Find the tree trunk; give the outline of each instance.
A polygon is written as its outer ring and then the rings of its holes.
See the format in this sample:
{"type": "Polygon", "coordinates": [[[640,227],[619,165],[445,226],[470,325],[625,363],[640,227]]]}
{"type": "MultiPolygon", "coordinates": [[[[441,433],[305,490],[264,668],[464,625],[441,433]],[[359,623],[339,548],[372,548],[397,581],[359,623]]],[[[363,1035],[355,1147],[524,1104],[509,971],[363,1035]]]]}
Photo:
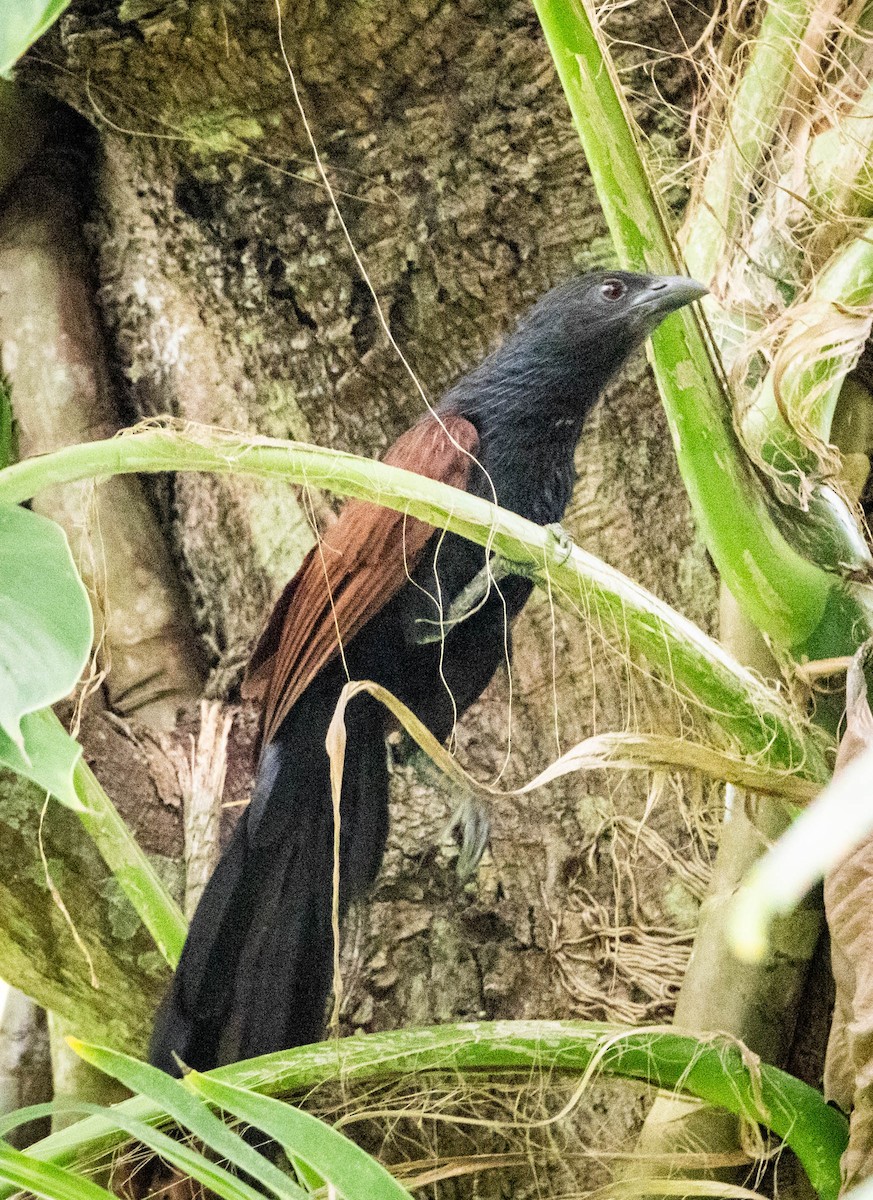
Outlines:
{"type": "MultiPolygon", "coordinates": [[[[182,420],[298,438],[375,456],[423,411],[421,397],[387,340],[310,155],[269,5],[128,0],[74,5],[23,66],[21,77],[68,103],[95,126],[94,199],[88,229],[119,423],[166,412],[182,420]]],[[[433,401],[548,287],[609,253],[587,170],[531,6],[521,3],[284,5],[284,42],[351,239],[364,262],[393,335],[433,401]]],[[[494,804],[493,857],[472,883],[459,882],[443,835],[454,802],[398,751],[392,782],[392,830],[384,870],[370,902],[349,923],[345,951],[344,1028],[382,1029],[462,1017],[667,1017],[683,973],[710,849],[709,825],[691,817],[686,779],[659,779],[652,793],[613,776],[571,776],[528,799],[494,804]],[[635,824],[660,795],[639,837],[635,824]]],[[[208,695],[233,700],[241,666],[276,593],[311,544],[310,514],[326,519],[329,504],[285,486],[228,477],[178,476],[147,484],[210,664],[208,695]]],[[[718,599],[710,563],[695,537],[666,424],[641,357],[615,385],[582,438],[575,505],[565,524],[575,539],[710,629],[718,599]]],[[[492,778],[502,769],[512,739],[506,782],[522,782],[592,732],[676,722],[668,691],[655,698],[642,675],[609,647],[608,632],[554,611],[539,593],[516,627],[511,689],[506,671],[463,721],[458,752],[478,777],[492,778]]],[[[629,45],[661,46],[667,53],[654,71],[659,97],[680,102],[689,98],[691,69],[679,51],[677,30],[700,24],[700,13],[676,4],[674,26],[655,3],[641,3],[614,18],[614,33],[629,45]]],[[[125,1009],[126,1031],[104,1012],[119,1045],[141,1044],[157,983],[144,988],[142,931],[131,930],[135,1003],[123,996],[122,959],[101,985],[125,1009]]],[[[648,68],[635,71],[641,120],[668,155],[682,132],[682,114],[658,100],[648,68]]],[[[154,785],[138,788],[119,770],[102,779],[120,806],[171,814],[154,785]]],[[[104,900],[66,895],[73,918],[109,948],[114,938],[97,927],[104,900]]],[[[88,973],[70,950],[61,965],[46,948],[36,973],[79,980],[88,991],[88,973]]],[[[244,736],[230,749],[234,795],[245,795],[244,736]]],[[[39,877],[31,807],[17,849],[39,877]]],[[[179,829],[167,829],[149,847],[170,856],[178,853],[179,829]]],[[[48,915],[51,899],[37,878],[27,901],[48,915]]],[[[53,807],[46,824],[66,838],[71,818],[53,807]]],[[[28,989],[61,1010],[58,989],[28,989]]]]}

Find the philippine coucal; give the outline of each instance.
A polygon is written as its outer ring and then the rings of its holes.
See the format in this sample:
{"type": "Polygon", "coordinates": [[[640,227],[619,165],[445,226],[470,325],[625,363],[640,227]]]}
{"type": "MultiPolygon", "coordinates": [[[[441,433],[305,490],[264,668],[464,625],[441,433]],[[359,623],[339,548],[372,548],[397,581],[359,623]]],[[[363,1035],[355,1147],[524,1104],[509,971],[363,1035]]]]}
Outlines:
{"type": "MultiPolygon", "coordinates": [[[[485,565],[484,548],[387,508],[353,499],[285,588],[255,649],[243,691],[261,702],[261,755],[254,793],[200,901],[172,984],[157,1017],[151,1047],[152,1063],[178,1074],[178,1060],[199,1070],[320,1039],[332,976],[333,814],[325,736],[346,678],[375,680],[399,697],[441,741],[486,687],[506,653],[506,622],[516,616],[532,591],[529,579],[510,574],[464,619],[451,624],[440,641],[431,635],[436,623],[485,565]]],[[[699,298],[707,289],[689,279],[599,271],[578,277],[544,295],[498,350],[446,393],[433,417],[429,413],[394,443],[384,460],[492,500],[543,526],[562,520],[575,483],[574,452],[584,421],[610,378],[666,314],[699,298]]],[[[388,827],[388,773],[385,742],[387,711],[367,694],[356,698],[346,713],[347,741],[341,804],[339,869],[340,915],[373,884],[381,864],[388,827]]]]}

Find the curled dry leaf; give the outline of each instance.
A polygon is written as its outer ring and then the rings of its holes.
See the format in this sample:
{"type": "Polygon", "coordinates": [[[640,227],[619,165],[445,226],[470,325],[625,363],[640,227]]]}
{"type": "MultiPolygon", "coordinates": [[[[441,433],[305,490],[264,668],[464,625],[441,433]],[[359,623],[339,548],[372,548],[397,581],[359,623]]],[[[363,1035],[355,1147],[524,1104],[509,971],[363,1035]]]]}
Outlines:
{"type": "MultiPolygon", "coordinates": [[[[873,1174],[873,918],[873,838],[868,837],[828,874],[825,880],[825,903],[832,944],[832,964],[836,987],[836,1002],[825,1067],[826,1095],[851,1114],[849,1145],[842,1159],[844,1186],[848,1188],[873,1174]]],[[[835,778],[860,756],[873,747],[873,721],[868,692],[868,678],[873,677],[873,639],[858,650],[847,675],[847,722],[836,765],[835,778]]],[[[873,802],[873,777],[857,798],[859,806],[873,802]]]]}

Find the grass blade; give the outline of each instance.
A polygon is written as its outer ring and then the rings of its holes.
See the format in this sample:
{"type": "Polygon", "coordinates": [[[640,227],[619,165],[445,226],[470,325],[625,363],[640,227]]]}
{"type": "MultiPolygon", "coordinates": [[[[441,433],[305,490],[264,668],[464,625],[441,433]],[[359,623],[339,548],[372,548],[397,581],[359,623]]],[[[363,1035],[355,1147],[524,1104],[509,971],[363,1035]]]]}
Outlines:
{"type": "Polygon", "coordinates": [[[163,1160],[204,1185],[224,1200],[263,1200],[263,1194],[189,1146],[185,1142],[169,1136],[155,1126],[130,1115],[119,1105],[112,1107],[75,1100],[57,1100],[21,1109],[0,1118],[0,1137],[16,1126],[38,1118],[60,1114],[77,1114],[105,1118],[109,1124],[125,1131],[131,1138],[152,1150],[163,1160]]]}
{"type": "Polygon", "coordinates": [[[115,1200],[111,1193],[89,1179],[51,1163],[43,1162],[0,1141],[0,1178],[14,1189],[30,1193],[48,1200],[115,1200]]]}

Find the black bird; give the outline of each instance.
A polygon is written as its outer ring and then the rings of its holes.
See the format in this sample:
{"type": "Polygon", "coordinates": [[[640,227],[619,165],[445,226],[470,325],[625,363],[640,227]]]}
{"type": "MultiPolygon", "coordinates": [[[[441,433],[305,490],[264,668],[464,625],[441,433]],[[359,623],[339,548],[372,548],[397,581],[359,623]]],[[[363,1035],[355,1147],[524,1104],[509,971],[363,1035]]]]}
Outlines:
{"type": "MultiPolygon", "coordinates": [[[[323,1035],[326,1002],[332,983],[333,812],[324,737],[347,676],[377,681],[406,703],[440,741],[486,687],[505,654],[505,627],[527,601],[533,583],[509,574],[467,618],[449,627],[442,646],[431,637],[434,624],[484,566],[484,548],[383,507],[350,500],[320,546],[313,549],[282,594],[255,651],[244,690],[262,701],[261,756],[253,797],[201,898],[175,977],[157,1016],[151,1047],[151,1062],[176,1074],[176,1057],[198,1070],[317,1040],[323,1035]]],[[[429,414],[397,440],[384,460],[492,500],[543,526],[562,520],[575,483],[574,452],[584,422],[607,382],[665,315],[699,298],[708,289],[688,279],[600,271],[576,278],[544,295],[500,348],[450,390],[438,406],[439,421],[429,414]]],[[[353,701],[346,715],[348,735],[341,805],[340,915],[373,884],[380,867],[388,828],[388,777],[385,745],[386,711],[367,695],[353,701]]]]}

